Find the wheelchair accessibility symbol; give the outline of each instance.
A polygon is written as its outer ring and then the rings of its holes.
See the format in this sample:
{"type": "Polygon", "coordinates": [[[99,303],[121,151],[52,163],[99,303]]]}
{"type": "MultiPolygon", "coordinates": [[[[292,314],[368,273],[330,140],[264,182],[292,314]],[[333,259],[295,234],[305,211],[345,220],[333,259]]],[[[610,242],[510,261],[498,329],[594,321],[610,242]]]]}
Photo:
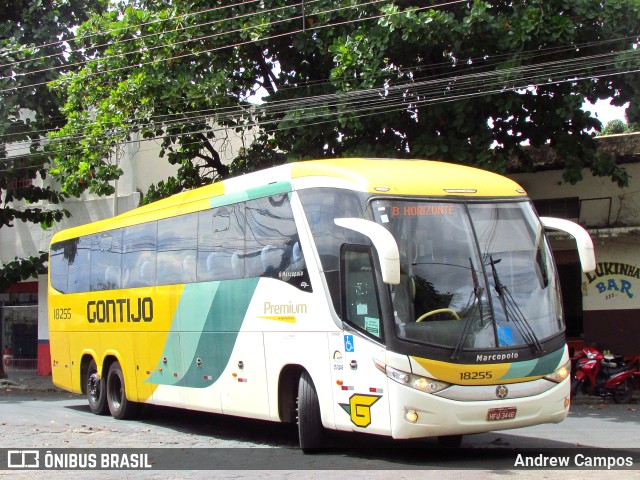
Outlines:
{"type": "Polygon", "coordinates": [[[345,335],[344,338],[345,352],[354,352],[354,350],[353,335],[345,335]]]}

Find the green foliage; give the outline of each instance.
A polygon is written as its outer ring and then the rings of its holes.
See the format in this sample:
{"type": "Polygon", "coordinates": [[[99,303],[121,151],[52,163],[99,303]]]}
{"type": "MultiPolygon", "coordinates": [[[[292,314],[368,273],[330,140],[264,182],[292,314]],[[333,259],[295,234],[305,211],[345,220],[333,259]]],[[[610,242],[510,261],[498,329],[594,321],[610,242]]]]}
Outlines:
{"type": "Polygon", "coordinates": [[[48,252],[40,252],[39,256],[29,256],[25,258],[16,258],[14,261],[3,264],[0,269],[0,292],[4,292],[10,286],[21,281],[31,278],[37,278],[38,274],[42,274],[46,272],[45,264],[48,259],[48,252]]]}
{"type": "Polygon", "coordinates": [[[600,133],[601,136],[608,135],[613,135],[618,134],[631,133],[639,131],[638,124],[627,125],[623,120],[616,119],[607,123],[600,133]]]}
{"type": "Polygon", "coordinates": [[[232,176],[236,176],[287,163],[287,158],[282,152],[278,151],[274,142],[267,138],[262,138],[255,142],[247,149],[242,149],[230,165],[229,169],[232,176]]]}
{"type": "MultiPolygon", "coordinates": [[[[73,36],[70,28],[86,20],[86,12],[103,8],[107,0],[73,0],[41,1],[5,0],[0,11],[0,228],[14,227],[14,220],[39,224],[46,229],[70,214],[64,209],[52,209],[51,205],[59,204],[63,199],[62,194],[44,182],[42,187],[36,179],[45,181],[47,174],[47,158],[44,152],[43,134],[48,130],[59,128],[65,123],[60,110],[60,100],[47,88],[46,83],[58,77],[59,73],[70,70],[68,66],[79,59],[79,55],[74,53],[63,55],[65,48],[60,40],[67,40],[73,36]],[[34,181],[30,186],[26,180],[34,181]],[[43,203],[49,204],[45,209],[43,203]]],[[[44,254],[39,257],[31,256],[0,266],[0,290],[6,288],[9,284],[32,276],[42,269],[44,254]]]]}
{"type": "Polygon", "coordinates": [[[532,160],[522,145],[551,145],[566,163],[565,180],[579,181],[585,168],[623,184],[629,179],[610,157],[596,156],[592,133],[602,125],[581,108],[584,102],[613,97],[616,106],[631,101],[630,120],[640,119],[638,96],[640,85],[637,74],[603,75],[593,58],[609,55],[619,71],[638,71],[637,26],[640,22],[640,5],[636,0],[492,2],[479,1],[428,6],[430,2],[407,0],[355,6],[351,0],[319,0],[306,6],[304,18],[299,4],[278,0],[244,3],[200,0],[158,2],[136,1],[124,3],[124,8],[93,17],[81,27],[74,48],[84,48],[86,64],[51,84],[65,102],[66,125],[50,137],[56,162],[51,172],[62,184],[63,192],[76,195],[85,190],[110,194],[113,180],[121,174],[112,155],[116,145],[139,138],[156,138],[162,144],[162,156],[179,168],[177,176],[149,189],[147,201],[236,174],[287,161],[353,155],[439,159],[505,172],[514,154],[530,169],[532,160]],[[228,167],[222,163],[218,147],[222,128],[241,131],[251,126],[259,135],[228,167]],[[259,92],[264,102],[252,107],[247,99],[259,92]],[[568,74],[569,66],[580,67],[577,74],[568,74]]]}

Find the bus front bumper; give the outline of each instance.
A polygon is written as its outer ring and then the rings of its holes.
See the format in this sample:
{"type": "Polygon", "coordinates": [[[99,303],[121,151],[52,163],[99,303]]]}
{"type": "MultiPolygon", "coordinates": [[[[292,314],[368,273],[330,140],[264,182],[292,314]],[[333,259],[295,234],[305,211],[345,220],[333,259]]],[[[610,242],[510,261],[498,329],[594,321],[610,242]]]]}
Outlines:
{"type": "Polygon", "coordinates": [[[392,381],[388,384],[392,424],[391,431],[392,437],[398,439],[420,438],[437,436],[479,433],[525,427],[545,423],[559,423],[565,419],[569,410],[570,387],[569,378],[558,384],[552,384],[551,388],[537,395],[511,399],[509,398],[478,401],[461,401],[448,399],[416,390],[392,381]]]}

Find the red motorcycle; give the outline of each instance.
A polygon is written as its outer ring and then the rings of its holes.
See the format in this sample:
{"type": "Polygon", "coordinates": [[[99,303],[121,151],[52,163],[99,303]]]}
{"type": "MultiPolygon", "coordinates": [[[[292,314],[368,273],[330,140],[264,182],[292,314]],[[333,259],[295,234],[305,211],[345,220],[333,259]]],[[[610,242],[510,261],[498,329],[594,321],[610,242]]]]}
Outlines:
{"type": "Polygon", "coordinates": [[[630,364],[626,363],[621,355],[604,354],[594,347],[585,347],[573,357],[573,375],[571,387],[571,398],[580,392],[590,395],[600,396],[604,398],[612,397],[616,403],[628,403],[632,398],[636,375],[640,375],[639,367],[640,357],[636,357],[630,364]]]}

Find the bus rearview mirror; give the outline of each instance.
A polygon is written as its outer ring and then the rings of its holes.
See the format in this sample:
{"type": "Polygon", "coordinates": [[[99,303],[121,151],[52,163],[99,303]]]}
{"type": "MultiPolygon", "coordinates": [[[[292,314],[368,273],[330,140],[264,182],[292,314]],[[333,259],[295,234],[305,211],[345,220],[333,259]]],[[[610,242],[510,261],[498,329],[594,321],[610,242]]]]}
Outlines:
{"type": "Polygon", "coordinates": [[[582,269],[586,273],[596,270],[596,263],[593,242],[588,232],[581,226],[574,222],[564,219],[549,217],[540,217],[540,221],[545,228],[563,231],[571,236],[575,239],[582,269]]]}
{"type": "Polygon", "coordinates": [[[369,238],[372,242],[377,252],[379,259],[383,281],[387,284],[396,285],[400,283],[400,260],[398,246],[392,234],[384,227],[374,222],[368,220],[356,218],[338,218],[334,220],[336,225],[359,232],[369,238]]]}

